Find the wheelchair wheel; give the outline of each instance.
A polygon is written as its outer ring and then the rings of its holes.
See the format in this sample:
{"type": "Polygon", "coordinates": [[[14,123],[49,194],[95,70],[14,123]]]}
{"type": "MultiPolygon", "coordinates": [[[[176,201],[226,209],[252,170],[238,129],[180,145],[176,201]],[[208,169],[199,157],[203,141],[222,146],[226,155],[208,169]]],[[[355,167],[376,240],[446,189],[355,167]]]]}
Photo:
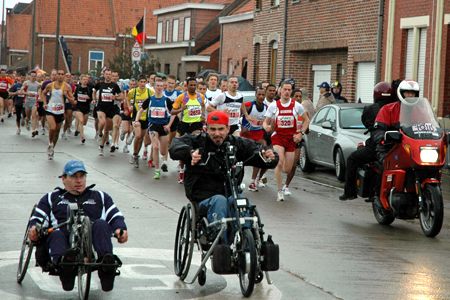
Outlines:
{"type": "Polygon", "coordinates": [[[238,255],[238,271],[240,283],[241,290],[242,294],[246,297],[250,297],[253,291],[256,277],[256,271],[257,261],[255,245],[254,239],[250,229],[244,229],[241,237],[239,233],[236,234],[236,239],[239,239],[236,244],[237,251],[238,255]]]}
{"type": "Polygon", "coordinates": [[[19,262],[17,272],[17,282],[20,283],[22,282],[26,274],[33,250],[34,244],[28,237],[30,221],[35,211],[37,205],[34,205],[29,218],[28,221],[24,236],[20,253],[19,262]]]}
{"type": "Polygon", "coordinates": [[[193,251],[195,239],[195,224],[196,220],[195,211],[190,203],[182,208],[178,221],[176,233],[175,243],[174,250],[174,266],[175,274],[180,277],[181,280],[184,280],[188,274],[192,258],[193,251]]]}
{"type": "MultiPolygon", "coordinates": [[[[93,263],[93,250],[92,241],[91,226],[90,222],[89,217],[85,216],[82,222],[82,225],[80,229],[80,249],[79,262],[89,263],[87,264],[93,263]]],[[[78,294],[80,300],[87,300],[89,296],[90,285],[92,268],[90,265],[80,265],[78,268],[78,294]]]]}

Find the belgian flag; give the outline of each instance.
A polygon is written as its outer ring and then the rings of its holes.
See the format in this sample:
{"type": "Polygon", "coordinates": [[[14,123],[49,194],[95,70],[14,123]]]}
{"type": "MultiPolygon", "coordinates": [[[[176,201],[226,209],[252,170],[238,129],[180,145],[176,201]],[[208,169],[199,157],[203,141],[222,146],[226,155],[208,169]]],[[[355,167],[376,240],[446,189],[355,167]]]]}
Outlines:
{"type": "Polygon", "coordinates": [[[132,35],[135,37],[139,44],[142,44],[144,36],[143,31],[144,31],[143,24],[143,17],[142,17],[138,24],[132,29],[132,35]]]}

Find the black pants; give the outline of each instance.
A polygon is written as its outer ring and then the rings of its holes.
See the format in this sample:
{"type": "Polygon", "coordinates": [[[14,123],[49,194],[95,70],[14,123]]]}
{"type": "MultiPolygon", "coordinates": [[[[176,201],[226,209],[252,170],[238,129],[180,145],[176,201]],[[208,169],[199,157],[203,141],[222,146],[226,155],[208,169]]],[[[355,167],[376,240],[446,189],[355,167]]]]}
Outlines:
{"type": "Polygon", "coordinates": [[[356,190],[356,177],[358,168],[362,166],[367,163],[369,163],[376,160],[376,150],[372,148],[367,146],[359,147],[358,146],[357,150],[350,154],[347,160],[347,167],[345,177],[345,182],[344,191],[346,195],[350,196],[357,195],[356,190]]]}

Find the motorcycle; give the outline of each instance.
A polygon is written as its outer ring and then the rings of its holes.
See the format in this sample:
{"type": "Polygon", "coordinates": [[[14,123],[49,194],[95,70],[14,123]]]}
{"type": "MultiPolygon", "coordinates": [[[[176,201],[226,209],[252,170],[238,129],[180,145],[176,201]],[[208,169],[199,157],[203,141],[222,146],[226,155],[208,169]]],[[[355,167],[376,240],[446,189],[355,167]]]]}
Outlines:
{"type": "MultiPolygon", "coordinates": [[[[402,103],[400,110],[400,131],[386,131],[383,143],[389,143],[394,144],[384,159],[380,194],[380,199],[383,207],[372,203],[374,216],[381,225],[389,225],[396,219],[412,219],[419,218],[422,230],[426,236],[433,237],[439,234],[442,227],[444,212],[444,208],[441,189],[442,168],[444,165],[449,137],[436,121],[429,101],[424,98],[407,98],[407,103],[402,103]]],[[[358,169],[357,184],[357,194],[362,197],[371,197],[373,203],[373,189],[380,166],[375,162],[358,169]]]]}

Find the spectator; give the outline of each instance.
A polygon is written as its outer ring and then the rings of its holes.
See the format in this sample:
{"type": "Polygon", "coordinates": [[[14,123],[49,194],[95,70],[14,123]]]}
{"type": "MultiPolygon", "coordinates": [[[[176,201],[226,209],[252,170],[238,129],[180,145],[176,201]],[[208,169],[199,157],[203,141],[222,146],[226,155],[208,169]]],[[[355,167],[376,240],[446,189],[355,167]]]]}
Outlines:
{"type": "Polygon", "coordinates": [[[329,104],[333,104],[335,101],[334,97],[333,96],[330,92],[330,87],[328,83],[326,82],[324,82],[317,86],[318,87],[321,95],[320,96],[318,102],[316,106],[315,111],[316,112],[322,107],[329,104]]]}
{"type": "Polygon", "coordinates": [[[336,81],[331,85],[332,92],[335,99],[335,103],[348,103],[348,101],[345,97],[341,96],[342,89],[342,85],[340,82],[336,81]]]}
{"type": "Polygon", "coordinates": [[[301,103],[302,105],[309,114],[310,119],[312,119],[315,113],[314,108],[314,106],[311,100],[309,99],[307,91],[305,88],[300,89],[300,90],[302,93],[302,101],[301,103]]]}

